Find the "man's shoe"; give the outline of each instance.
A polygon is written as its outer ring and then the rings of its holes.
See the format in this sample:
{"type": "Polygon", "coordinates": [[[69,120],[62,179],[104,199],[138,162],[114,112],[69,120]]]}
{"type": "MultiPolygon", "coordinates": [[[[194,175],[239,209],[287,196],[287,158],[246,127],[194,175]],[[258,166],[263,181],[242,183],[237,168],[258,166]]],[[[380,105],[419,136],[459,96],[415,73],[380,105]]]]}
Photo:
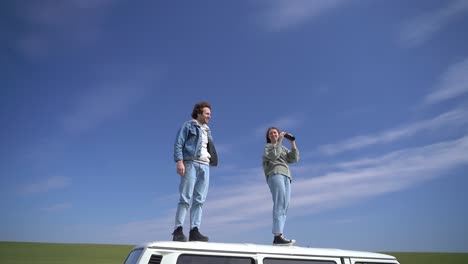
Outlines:
{"type": "Polygon", "coordinates": [[[189,241],[197,241],[208,242],[209,238],[203,235],[199,232],[198,227],[194,227],[194,228],[190,230],[189,237],[189,241]]]}
{"type": "Polygon", "coordinates": [[[282,234],[274,237],[273,245],[284,246],[292,246],[297,241],[293,240],[286,239],[282,234]]]}
{"type": "Polygon", "coordinates": [[[172,234],[173,236],[173,241],[185,242],[187,241],[187,237],[183,234],[183,230],[182,226],[180,226],[176,228],[172,234]]]}

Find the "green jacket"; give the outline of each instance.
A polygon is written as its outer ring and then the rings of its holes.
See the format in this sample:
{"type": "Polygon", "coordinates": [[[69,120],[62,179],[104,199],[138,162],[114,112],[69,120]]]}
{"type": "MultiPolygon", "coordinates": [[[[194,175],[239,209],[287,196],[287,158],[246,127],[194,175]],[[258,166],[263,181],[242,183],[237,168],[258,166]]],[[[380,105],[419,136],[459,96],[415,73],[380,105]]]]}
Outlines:
{"type": "Polygon", "coordinates": [[[294,163],[299,161],[299,149],[292,149],[291,151],[283,145],[281,141],[276,144],[267,143],[264,150],[262,163],[264,171],[265,176],[268,180],[268,176],[279,174],[289,177],[292,181],[292,177],[289,168],[288,163],[294,163]]]}

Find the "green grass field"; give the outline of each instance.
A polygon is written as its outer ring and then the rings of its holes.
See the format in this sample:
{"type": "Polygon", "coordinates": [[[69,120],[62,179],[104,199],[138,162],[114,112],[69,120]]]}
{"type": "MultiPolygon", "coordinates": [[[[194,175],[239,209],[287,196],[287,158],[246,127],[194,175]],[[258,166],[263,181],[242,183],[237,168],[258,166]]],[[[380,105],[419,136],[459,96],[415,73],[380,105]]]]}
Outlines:
{"type": "Polygon", "coordinates": [[[44,243],[14,242],[0,242],[0,263],[5,264],[91,264],[122,264],[128,253],[134,246],[119,245],[85,244],[66,244],[44,243]]]}
{"type": "Polygon", "coordinates": [[[384,252],[384,253],[395,256],[401,264],[464,264],[468,264],[468,253],[429,253],[423,252],[425,253],[417,252],[419,253],[413,252],[384,252]]]}
{"type": "MultiPolygon", "coordinates": [[[[44,243],[14,242],[0,242],[0,263],[3,264],[122,264],[129,251],[134,247],[131,245],[113,245],[91,244],[66,244],[44,243]]],[[[418,253],[396,252],[383,252],[392,255],[398,258],[401,264],[468,264],[468,253],[418,253]]]]}

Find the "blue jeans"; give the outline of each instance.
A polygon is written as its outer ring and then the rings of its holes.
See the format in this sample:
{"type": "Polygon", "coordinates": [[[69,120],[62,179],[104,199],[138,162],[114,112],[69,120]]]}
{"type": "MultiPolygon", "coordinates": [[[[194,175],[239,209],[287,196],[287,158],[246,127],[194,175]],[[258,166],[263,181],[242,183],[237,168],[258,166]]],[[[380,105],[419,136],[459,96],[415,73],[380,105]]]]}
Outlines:
{"type": "Polygon", "coordinates": [[[268,177],[268,184],[272,195],[273,203],[273,224],[272,233],[283,233],[284,226],[286,221],[290,198],[291,192],[291,183],[290,179],[286,176],[282,175],[273,175],[268,177]]]}
{"type": "Polygon", "coordinates": [[[175,219],[175,227],[183,226],[184,221],[191,202],[192,202],[190,210],[190,228],[200,227],[202,216],[202,208],[207,196],[209,183],[209,165],[196,162],[186,161],[184,162],[185,168],[185,176],[179,177],[181,178],[179,188],[179,192],[180,196],[175,219]]]}

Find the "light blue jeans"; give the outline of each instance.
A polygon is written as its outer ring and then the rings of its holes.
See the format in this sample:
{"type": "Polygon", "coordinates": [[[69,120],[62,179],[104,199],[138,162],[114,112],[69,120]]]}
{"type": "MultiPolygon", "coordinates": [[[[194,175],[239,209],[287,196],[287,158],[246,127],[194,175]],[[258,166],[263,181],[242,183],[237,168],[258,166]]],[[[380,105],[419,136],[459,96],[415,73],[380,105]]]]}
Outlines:
{"type": "Polygon", "coordinates": [[[196,162],[186,161],[184,162],[185,168],[185,176],[180,177],[179,192],[180,196],[175,219],[175,228],[183,225],[188,210],[191,203],[190,214],[190,229],[196,227],[200,227],[202,216],[202,208],[207,196],[209,184],[209,165],[196,162]]]}
{"type": "Polygon", "coordinates": [[[273,203],[273,223],[272,234],[279,233],[283,234],[283,231],[287,216],[287,214],[291,193],[291,182],[289,177],[282,175],[273,175],[268,177],[268,184],[272,195],[273,203]]]}

